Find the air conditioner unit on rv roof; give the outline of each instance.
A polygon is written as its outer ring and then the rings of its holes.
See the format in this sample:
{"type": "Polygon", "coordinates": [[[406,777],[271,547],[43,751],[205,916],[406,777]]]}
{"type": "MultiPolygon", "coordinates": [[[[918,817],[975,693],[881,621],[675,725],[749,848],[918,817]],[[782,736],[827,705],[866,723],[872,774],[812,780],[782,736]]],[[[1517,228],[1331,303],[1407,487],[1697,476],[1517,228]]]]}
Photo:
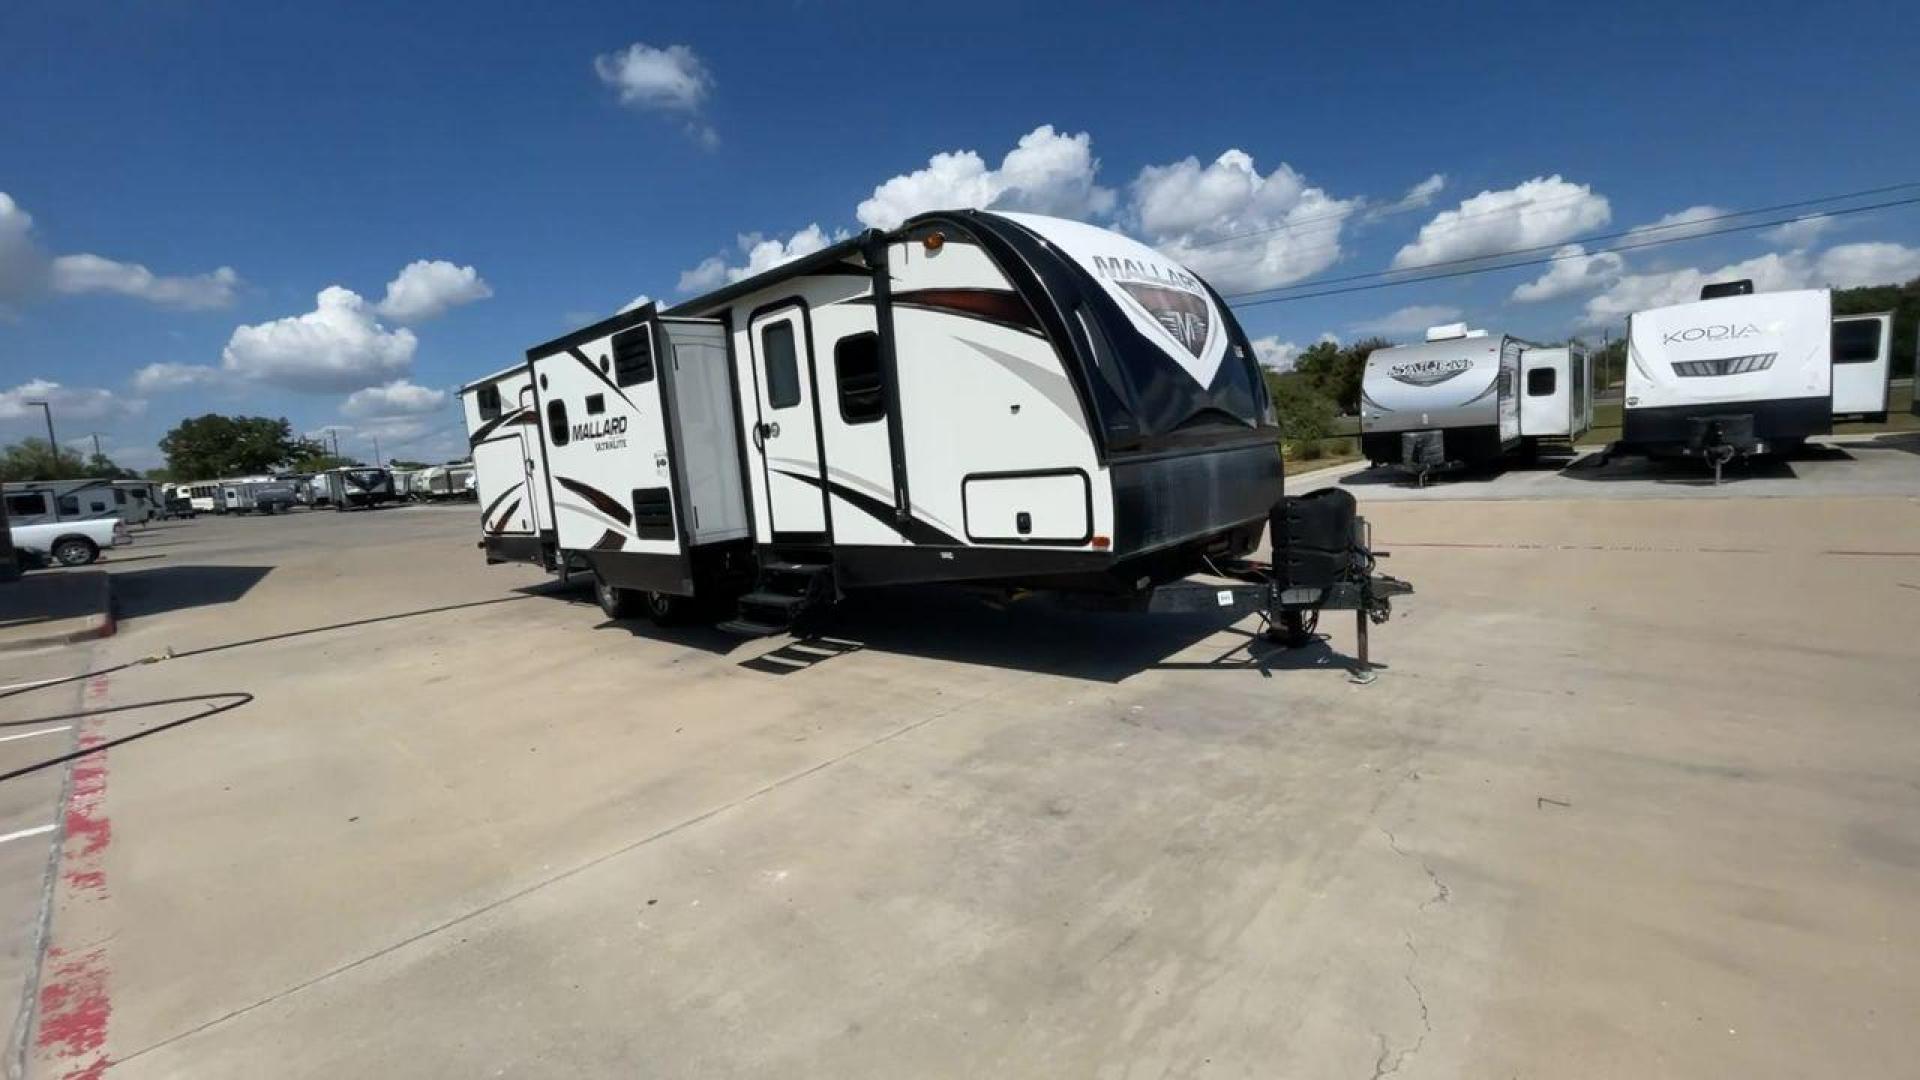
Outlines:
{"type": "Polygon", "coordinates": [[[1454,323],[1432,327],[1427,330],[1425,340],[1431,342],[1464,338],[1480,338],[1488,336],[1485,329],[1469,329],[1466,323],[1454,323]]]}

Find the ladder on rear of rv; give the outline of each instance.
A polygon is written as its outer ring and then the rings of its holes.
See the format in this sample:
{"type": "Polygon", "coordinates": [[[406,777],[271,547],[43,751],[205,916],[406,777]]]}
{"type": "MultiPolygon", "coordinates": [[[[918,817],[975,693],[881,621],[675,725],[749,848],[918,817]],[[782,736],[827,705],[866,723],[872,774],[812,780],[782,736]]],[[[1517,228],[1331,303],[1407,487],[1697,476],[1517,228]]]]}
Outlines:
{"type": "Polygon", "coordinates": [[[831,601],[834,597],[834,584],[831,564],[778,557],[761,564],[754,589],[739,598],[737,612],[733,618],[718,624],[720,630],[748,637],[764,637],[789,631],[808,609],[831,601]]]}

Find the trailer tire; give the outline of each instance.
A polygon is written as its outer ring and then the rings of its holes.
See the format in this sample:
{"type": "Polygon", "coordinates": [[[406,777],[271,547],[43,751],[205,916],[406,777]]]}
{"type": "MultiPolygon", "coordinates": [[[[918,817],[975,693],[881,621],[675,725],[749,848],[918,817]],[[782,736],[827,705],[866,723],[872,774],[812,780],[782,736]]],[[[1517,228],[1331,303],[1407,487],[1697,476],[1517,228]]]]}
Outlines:
{"type": "Polygon", "coordinates": [[[643,594],[647,616],[659,626],[671,626],[684,622],[689,618],[692,608],[692,600],[687,597],[653,591],[648,591],[643,594]]]}
{"type": "Polygon", "coordinates": [[[596,601],[607,616],[612,619],[622,619],[630,617],[635,613],[636,604],[634,591],[609,584],[596,572],[593,587],[596,601]]]}
{"type": "Polygon", "coordinates": [[[95,561],[98,556],[98,547],[90,540],[84,537],[67,537],[61,539],[54,544],[51,550],[52,557],[62,565],[71,567],[87,565],[95,561]]]}

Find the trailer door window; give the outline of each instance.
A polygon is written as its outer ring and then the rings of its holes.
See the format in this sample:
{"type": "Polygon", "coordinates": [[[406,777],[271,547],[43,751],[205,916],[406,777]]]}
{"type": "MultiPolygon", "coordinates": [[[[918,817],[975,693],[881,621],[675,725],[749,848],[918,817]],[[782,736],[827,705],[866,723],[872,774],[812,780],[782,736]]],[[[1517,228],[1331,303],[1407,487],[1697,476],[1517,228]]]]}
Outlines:
{"type": "Polygon", "coordinates": [[[801,394],[792,322],[783,321],[768,324],[762,331],[761,343],[771,409],[789,408],[801,404],[801,394]]]}
{"type": "Polygon", "coordinates": [[[6,511],[9,518],[20,518],[47,514],[45,493],[35,492],[33,493],[11,494],[5,497],[6,511]]]}
{"type": "Polygon", "coordinates": [[[1834,323],[1832,337],[1832,364],[1874,363],[1879,359],[1881,324],[1879,319],[1861,319],[1834,323]]]}
{"type": "Polygon", "coordinates": [[[886,415],[886,399],[877,332],[864,332],[842,338],[835,344],[834,359],[841,416],[850,425],[878,421],[886,415]]]}
{"type": "Polygon", "coordinates": [[[1556,369],[1549,367],[1531,369],[1527,374],[1527,395],[1532,396],[1550,396],[1556,392],[1556,369]]]}

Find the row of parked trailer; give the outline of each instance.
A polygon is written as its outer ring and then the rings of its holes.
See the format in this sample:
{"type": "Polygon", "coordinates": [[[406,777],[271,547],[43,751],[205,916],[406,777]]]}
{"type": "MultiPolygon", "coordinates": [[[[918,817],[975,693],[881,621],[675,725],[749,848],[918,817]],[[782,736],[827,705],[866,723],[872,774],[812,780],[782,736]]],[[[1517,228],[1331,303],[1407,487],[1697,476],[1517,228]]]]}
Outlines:
{"type": "MultiPolygon", "coordinates": [[[[1608,451],[1698,457],[1718,467],[1735,457],[1793,450],[1842,419],[1884,421],[1888,412],[1893,315],[1887,312],[1834,317],[1829,289],[1755,293],[1750,280],[1707,285],[1697,301],[1642,311],[1630,316],[1621,440],[1608,451]]],[[[1398,466],[1422,478],[1430,472],[1571,445],[1591,428],[1595,388],[1593,366],[1579,345],[1550,347],[1454,325],[1430,329],[1423,343],[1377,350],[1368,357],[1363,376],[1360,422],[1363,452],[1372,464],[1398,466]]]]}

